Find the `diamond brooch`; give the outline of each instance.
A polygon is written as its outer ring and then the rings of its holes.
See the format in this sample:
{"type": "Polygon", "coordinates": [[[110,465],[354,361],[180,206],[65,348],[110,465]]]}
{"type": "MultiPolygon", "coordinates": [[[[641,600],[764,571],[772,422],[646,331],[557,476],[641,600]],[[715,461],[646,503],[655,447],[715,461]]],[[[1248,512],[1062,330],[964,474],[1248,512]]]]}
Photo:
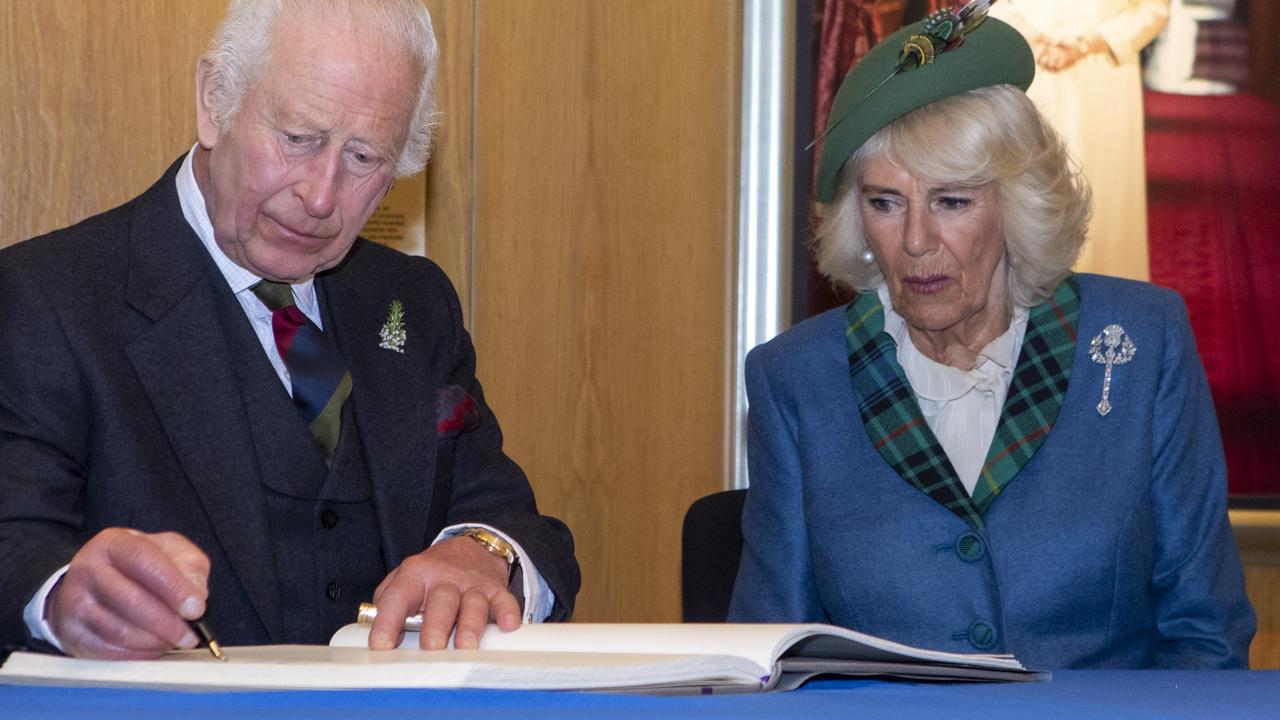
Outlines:
{"type": "Polygon", "coordinates": [[[1106,366],[1101,401],[1095,408],[1101,416],[1105,416],[1113,409],[1109,399],[1114,366],[1129,363],[1136,353],[1136,346],[1121,326],[1117,324],[1109,324],[1103,329],[1102,333],[1093,337],[1090,344],[1090,356],[1093,362],[1106,366]]]}

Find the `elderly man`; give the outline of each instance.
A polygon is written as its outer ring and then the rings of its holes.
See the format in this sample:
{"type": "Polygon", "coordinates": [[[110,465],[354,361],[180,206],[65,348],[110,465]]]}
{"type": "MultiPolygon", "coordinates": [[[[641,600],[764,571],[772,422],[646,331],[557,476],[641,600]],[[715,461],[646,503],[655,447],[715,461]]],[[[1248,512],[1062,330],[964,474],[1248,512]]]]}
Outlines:
{"type": "Polygon", "coordinates": [[[420,171],[430,150],[436,45],[421,0],[235,0],[197,67],[198,144],[144,194],[117,209],[0,252],[0,633],[0,644],[53,647],[78,657],[139,658],[198,643],[189,622],[204,615],[224,644],[322,643],[368,599],[380,604],[369,646],[392,648],[407,615],[425,610],[423,647],[441,648],[455,629],[458,647],[474,647],[489,620],[508,631],[524,621],[567,619],[580,581],[569,532],[560,522],[538,514],[527,479],[501,449],[502,436],[474,377],[475,357],[453,289],[438,267],[356,238],[395,177],[420,171]]]}

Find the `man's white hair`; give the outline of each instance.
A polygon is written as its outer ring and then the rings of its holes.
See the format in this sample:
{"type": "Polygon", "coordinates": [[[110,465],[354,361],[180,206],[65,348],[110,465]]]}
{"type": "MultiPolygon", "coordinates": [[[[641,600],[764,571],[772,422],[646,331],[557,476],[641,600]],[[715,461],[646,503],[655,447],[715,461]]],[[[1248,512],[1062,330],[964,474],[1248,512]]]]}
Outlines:
{"type": "Polygon", "coordinates": [[[204,57],[208,67],[205,79],[211,99],[210,108],[214,121],[223,133],[229,131],[241,107],[244,97],[270,66],[272,41],[277,23],[285,17],[357,16],[370,22],[364,29],[384,39],[389,48],[401,50],[408,55],[421,73],[416,102],[406,141],[393,171],[398,178],[422,171],[430,154],[437,114],[434,85],[438,51],[429,14],[421,0],[232,0],[224,17],[216,30],[204,57]]]}

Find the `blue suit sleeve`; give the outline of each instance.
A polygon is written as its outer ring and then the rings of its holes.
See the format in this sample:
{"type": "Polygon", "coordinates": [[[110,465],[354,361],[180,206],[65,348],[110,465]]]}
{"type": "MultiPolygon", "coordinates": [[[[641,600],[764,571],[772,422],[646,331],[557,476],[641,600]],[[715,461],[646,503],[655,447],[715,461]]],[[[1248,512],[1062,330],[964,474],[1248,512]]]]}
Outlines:
{"type": "Polygon", "coordinates": [[[750,486],[745,503],[743,518],[744,548],[729,613],[730,622],[828,622],[820,604],[811,566],[803,501],[802,476],[796,408],[786,408],[775,394],[766,362],[768,345],[751,351],[746,361],[746,384],[749,404],[748,423],[748,455],[750,486]]]}
{"type": "Polygon", "coordinates": [[[1164,328],[1165,339],[1158,396],[1151,410],[1154,414],[1152,497],[1156,516],[1155,560],[1151,585],[1158,597],[1156,623],[1163,641],[1157,650],[1156,665],[1167,668],[1247,668],[1249,645],[1255,631],[1256,619],[1245,592],[1241,565],[1226,511],[1226,468],[1212,400],[1181,300],[1171,295],[1164,328]]]}

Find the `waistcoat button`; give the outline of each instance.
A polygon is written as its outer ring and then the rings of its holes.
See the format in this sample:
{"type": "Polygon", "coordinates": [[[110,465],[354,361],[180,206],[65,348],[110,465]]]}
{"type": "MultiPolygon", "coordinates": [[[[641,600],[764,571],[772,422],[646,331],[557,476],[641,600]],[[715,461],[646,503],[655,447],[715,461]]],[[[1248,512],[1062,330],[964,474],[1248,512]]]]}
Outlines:
{"type": "Polygon", "coordinates": [[[339,519],[337,513],[332,510],[325,510],[321,515],[320,521],[323,528],[328,529],[334,528],[338,523],[339,519]]]}

